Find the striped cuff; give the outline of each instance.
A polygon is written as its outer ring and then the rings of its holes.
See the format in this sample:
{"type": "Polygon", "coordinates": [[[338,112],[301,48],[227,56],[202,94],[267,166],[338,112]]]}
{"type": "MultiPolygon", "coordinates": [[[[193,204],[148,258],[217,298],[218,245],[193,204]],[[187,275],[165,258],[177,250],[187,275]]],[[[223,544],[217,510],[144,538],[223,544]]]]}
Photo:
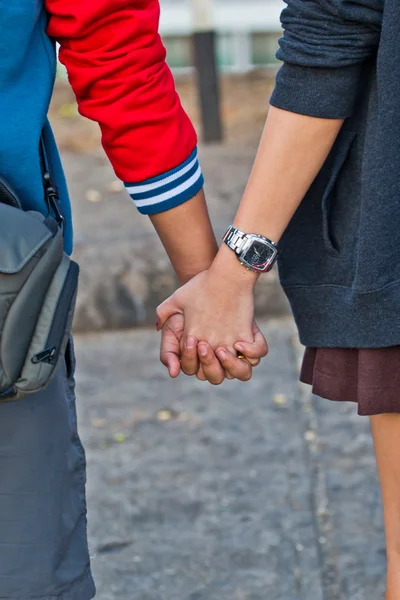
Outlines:
{"type": "Polygon", "coordinates": [[[185,202],[193,197],[200,191],[204,184],[204,180],[198,159],[197,152],[197,147],[186,161],[174,169],[156,177],[140,183],[124,183],[125,187],[136,205],[140,213],[145,214],[156,214],[173,208],[185,202]]]}

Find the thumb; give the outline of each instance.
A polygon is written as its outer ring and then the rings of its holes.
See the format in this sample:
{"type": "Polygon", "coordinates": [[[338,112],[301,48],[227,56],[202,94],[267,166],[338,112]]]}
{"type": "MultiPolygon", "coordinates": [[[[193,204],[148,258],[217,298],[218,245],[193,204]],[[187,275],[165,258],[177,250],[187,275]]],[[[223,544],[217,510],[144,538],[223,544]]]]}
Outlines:
{"type": "Polygon", "coordinates": [[[168,322],[167,326],[162,329],[162,337],[160,351],[160,360],[168,369],[170,377],[174,378],[178,376],[181,370],[180,357],[180,347],[181,329],[183,332],[183,317],[177,315],[175,318],[175,330],[171,325],[172,320],[168,322]],[[178,322],[182,319],[182,323],[178,322]]]}
{"type": "Polygon", "coordinates": [[[255,324],[253,331],[254,337],[253,342],[250,343],[242,341],[235,343],[234,346],[235,350],[241,353],[249,359],[260,359],[264,357],[268,354],[268,346],[264,336],[255,324]]]}
{"type": "Polygon", "coordinates": [[[157,329],[162,329],[168,319],[172,316],[176,314],[183,314],[183,310],[178,302],[175,293],[158,306],[156,311],[157,317],[157,329]]]}

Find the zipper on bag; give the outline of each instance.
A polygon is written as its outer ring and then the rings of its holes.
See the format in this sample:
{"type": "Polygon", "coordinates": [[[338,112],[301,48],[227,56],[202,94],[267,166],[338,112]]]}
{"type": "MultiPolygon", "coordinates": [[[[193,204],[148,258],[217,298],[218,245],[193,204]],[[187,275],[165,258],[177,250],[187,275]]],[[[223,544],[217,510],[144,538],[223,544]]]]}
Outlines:
{"type": "Polygon", "coordinates": [[[72,261],[63,285],[49,334],[45,345],[45,349],[33,356],[31,360],[33,364],[43,363],[52,364],[57,364],[65,334],[65,332],[71,307],[76,291],[79,272],[79,267],[76,263],[72,261]]]}
{"type": "Polygon", "coordinates": [[[53,347],[45,349],[45,350],[37,354],[32,358],[32,362],[33,364],[37,364],[41,362],[52,362],[56,353],[56,347],[53,346],[53,347]]]}

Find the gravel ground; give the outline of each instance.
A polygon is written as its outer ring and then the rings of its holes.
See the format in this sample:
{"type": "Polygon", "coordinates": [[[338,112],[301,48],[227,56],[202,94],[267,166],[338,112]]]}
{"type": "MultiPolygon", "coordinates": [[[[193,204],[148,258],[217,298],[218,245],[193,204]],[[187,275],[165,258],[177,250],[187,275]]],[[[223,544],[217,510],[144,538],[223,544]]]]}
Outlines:
{"type": "MultiPolygon", "coordinates": [[[[217,389],[188,378],[170,381],[158,360],[158,333],[144,329],[77,336],[81,433],[87,449],[89,472],[88,494],[90,542],[99,600],[383,600],[385,559],[381,505],[368,420],[357,416],[355,406],[333,403],[311,397],[307,388],[298,383],[299,350],[290,318],[263,322],[272,351],[250,383],[228,382],[217,389]]],[[[152,316],[160,294],[165,297],[173,284],[148,221],[135,212],[99,148],[98,127],[78,117],[71,93],[65,84],[57,87],[52,108],[52,122],[63,154],[75,211],[77,257],[82,263],[81,292],[79,301],[80,329],[127,326],[137,304],[145,306],[152,316]],[[157,291],[147,282],[148,267],[141,254],[150,255],[156,268],[157,291]]],[[[226,135],[225,146],[200,147],[211,215],[218,235],[223,232],[239,201],[247,179],[265,117],[272,79],[260,73],[245,77],[222,79],[223,112],[226,135]]],[[[273,315],[285,311],[284,300],[274,282],[257,296],[259,307],[274,307],[273,315]]],[[[196,96],[192,81],[186,79],[177,83],[186,109],[198,126],[196,96]]]]}
{"type": "Polygon", "coordinates": [[[383,596],[385,560],[380,499],[367,418],[357,417],[355,407],[313,398],[297,380],[299,350],[290,318],[263,323],[272,351],[250,383],[229,382],[217,388],[183,377],[171,382],[158,361],[158,333],[146,330],[77,336],[78,376],[81,433],[86,446],[89,470],[88,494],[91,550],[99,600],[380,600],[383,596]]]}

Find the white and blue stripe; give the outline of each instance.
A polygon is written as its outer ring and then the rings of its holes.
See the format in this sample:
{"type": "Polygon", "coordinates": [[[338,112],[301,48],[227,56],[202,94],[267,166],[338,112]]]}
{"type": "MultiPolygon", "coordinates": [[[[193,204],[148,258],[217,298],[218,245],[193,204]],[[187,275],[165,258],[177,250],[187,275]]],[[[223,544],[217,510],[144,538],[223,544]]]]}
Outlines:
{"type": "Polygon", "coordinates": [[[187,160],[174,169],[159,176],[140,183],[124,183],[125,187],[139,210],[143,214],[153,214],[165,211],[175,207],[187,201],[197,194],[204,185],[204,180],[198,158],[196,149],[192,153],[187,160]]]}

